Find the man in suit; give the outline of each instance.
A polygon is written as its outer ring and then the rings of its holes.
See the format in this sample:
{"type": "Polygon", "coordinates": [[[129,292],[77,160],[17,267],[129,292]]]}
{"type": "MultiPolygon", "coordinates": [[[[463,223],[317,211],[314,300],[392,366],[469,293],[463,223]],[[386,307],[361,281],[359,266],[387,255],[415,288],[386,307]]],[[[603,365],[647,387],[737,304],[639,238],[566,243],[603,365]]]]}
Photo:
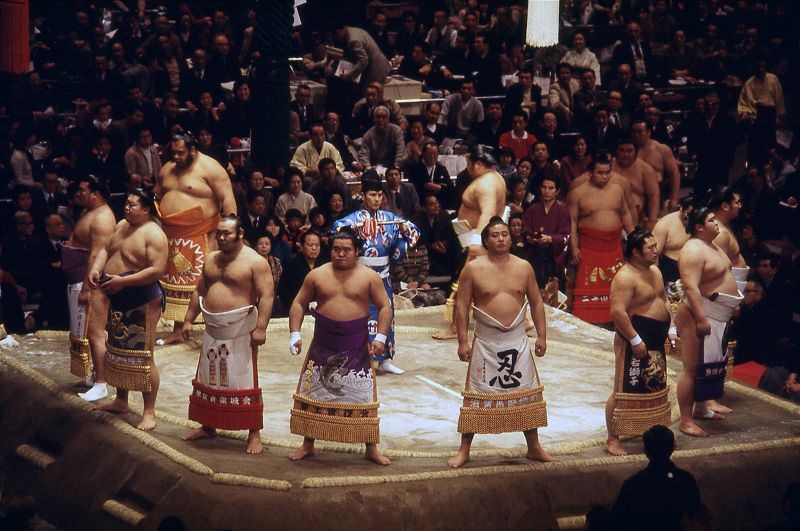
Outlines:
{"type": "Polygon", "coordinates": [[[581,87],[573,96],[574,125],[579,129],[583,131],[590,127],[595,114],[595,111],[599,106],[604,104],[604,93],[595,85],[595,74],[593,70],[588,69],[582,72],[580,79],[581,87]]]}
{"type": "Polygon", "coordinates": [[[66,293],[67,283],[61,267],[60,247],[66,238],[67,226],[61,215],[53,213],[47,216],[44,222],[46,238],[41,240],[42,273],[41,284],[43,295],[37,314],[37,320],[42,328],[64,330],[69,328],[69,319],[67,298],[66,293]]]}
{"type": "Polygon", "coordinates": [[[298,115],[300,126],[300,131],[298,134],[299,141],[306,141],[309,139],[311,126],[315,120],[315,111],[313,106],[310,102],[311,96],[311,91],[309,85],[302,84],[297,87],[294,100],[290,102],[290,111],[295,111],[298,115]]]}
{"type": "Polygon", "coordinates": [[[739,142],[739,130],[733,117],[726,113],[720,111],[720,99],[717,93],[712,91],[705,95],[703,112],[694,114],[690,117],[689,124],[688,145],[689,154],[697,160],[698,167],[696,191],[703,191],[719,184],[728,184],[729,171],[733,161],[735,149],[739,142]]]}
{"type": "Polygon", "coordinates": [[[627,38],[617,44],[613,51],[612,62],[617,68],[623,64],[631,65],[632,73],[634,78],[639,81],[644,81],[652,77],[653,69],[652,57],[649,44],[641,38],[641,28],[639,24],[635,22],[630,22],[627,26],[627,38]]]}
{"type": "Polygon", "coordinates": [[[499,56],[491,48],[486,35],[482,34],[478,34],[475,38],[472,48],[467,55],[467,65],[468,71],[474,76],[476,93],[480,96],[499,95],[503,93],[501,82],[501,70],[499,56]]]}
{"type": "Polygon", "coordinates": [[[593,124],[594,126],[586,136],[590,151],[593,153],[599,149],[603,149],[609,151],[615,151],[617,143],[620,137],[620,133],[618,129],[609,122],[609,112],[607,106],[601,106],[595,109],[593,124]]]}
{"type": "Polygon", "coordinates": [[[202,92],[209,92],[215,101],[220,99],[220,80],[216,77],[216,73],[208,69],[208,57],[206,51],[201,48],[197,48],[192,54],[192,64],[191,68],[185,67],[181,75],[181,84],[180,89],[181,99],[186,102],[190,101],[197,105],[199,101],[199,97],[202,92]]]}
{"type": "Polygon", "coordinates": [[[247,201],[246,210],[241,216],[241,226],[244,232],[245,238],[253,247],[260,236],[262,236],[266,226],[267,218],[266,214],[268,202],[265,193],[261,190],[249,190],[247,196],[246,203],[247,201]]]}
{"type": "Polygon", "coordinates": [[[428,252],[429,260],[429,276],[454,276],[456,271],[457,259],[460,248],[449,218],[442,210],[441,205],[434,194],[429,193],[424,197],[422,209],[411,218],[420,231],[420,236],[417,246],[425,246],[428,252]]]}
{"type": "Polygon", "coordinates": [[[431,102],[427,107],[423,114],[424,120],[424,134],[440,144],[447,135],[447,126],[438,122],[441,114],[441,105],[437,102],[431,102]]]}
{"type": "Polygon", "coordinates": [[[631,113],[637,108],[639,95],[643,90],[642,85],[633,79],[631,67],[629,64],[622,64],[617,67],[618,74],[618,78],[609,85],[610,92],[613,91],[619,92],[622,97],[622,106],[626,112],[631,113]]]}
{"type": "Polygon", "coordinates": [[[39,195],[38,202],[42,211],[49,215],[58,213],[63,214],[67,212],[69,200],[66,194],[60,191],[59,175],[54,165],[45,166],[43,178],[43,187],[38,191],[39,195]]]}
{"type": "Polygon", "coordinates": [[[323,124],[325,131],[325,140],[334,146],[339,153],[345,167],[350,167],[354,160],[353,156],[349,149],[350,142],[349,137],[344,134],[341,128],[341,119],[339,114],[333,111],[328,111],[325,115],[323,124]]]}
{"type": "Polygon", "coordinates": [[[229,37],[223,34],[216,34],[213,41],[212,54],[208,62],[208,69],[211,76],[220,82],[227,82],[239,79],[240,73],[238,59],[232,49],[229,37]]]}
{"type": "Polygon", "coordinates": [[[505,101],[506,110],[509,115],[519,112],[524,112],[528,117],[529,123],[534,123],[541,101],[541,88],[533,83],[533,72],[529,67],[519,72],[519,81],[508,88],[505,101]]]}
{"type": "Polygon", "coordinates": [[[420,207],[420,201],[415,186],[409,182],[401,182],[401,173],[399,168],[393,166],[388,168],[385,173],[386,184],[384,192],[386,199],[386,209],[405,219],[410,219],[417,211],[420,207]]]}
{"type": "Polygon", "coordinates": [[[153,136],[149,127],[142,127],[135,136],[136,139],[134,143],[125,153],[124,159],[125,169],[129,175],[135,173],[141,175],[144,183],[151,186],[155,183],[161,168],[161,161],[157,149],[153,144],[153,136]]]}
{"type": "Polygon", "coordinates": [[[621,133],[628,133],[631,123],[631,116],[623,109],[623,98],[622,93],[616,90],[612,90],[607,93],[606,101],[609,111],[609,123],[613,125],[619,129],[621,133]]]}
{"type": "Polygon", "coordinates": [[[416,189],[417,193],[420,197],[431,194],[435,195],[439,202],[449,206],[452,202],[452,192],[453,188],[448,171],[444,166],[438,163],[439,148],[434,142],[428,142],[423,147],[421,159],[418,163],[413,165],[410,171],[409,179],[413,184],[416,189]]]}
{"type": "Polygon", "coordinates": [[[354,81],[361,75],[360,83],[364,86],[373,81],[383,82],[391,71],[391,65],[373,38],[364,29],[340,24],[335,27],[336,40],[344,45],[344,58],[354,65],[353,71],[342,77],[354,81]]]}

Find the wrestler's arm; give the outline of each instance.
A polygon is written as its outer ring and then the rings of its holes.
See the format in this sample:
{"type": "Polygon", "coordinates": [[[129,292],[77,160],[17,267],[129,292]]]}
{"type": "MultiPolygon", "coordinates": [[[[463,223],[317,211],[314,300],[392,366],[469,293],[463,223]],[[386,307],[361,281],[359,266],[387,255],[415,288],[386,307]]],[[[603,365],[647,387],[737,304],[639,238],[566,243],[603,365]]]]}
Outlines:
{"type": "Polygon", "coordinates": [[[182,331],[181,331],[184,341],[188,341],[191,339],[192,331],[192,324],[200,312],[199,297],[206,297],[207,289],[205,274],[205,264],[204,264],[202,273],[195,289],[192,293],[186,313],[183,320],[182,331]]]}
{"type": "Polygon", "coordinates": [[[680,173],[677,162],[671,150],[668,146],[661,144],[660,147],[663,154],[664,164],[664,170],[670,180],[670,187],[669,208],[671,209],[677,206],[680,189],[681,180],[680,173]]]}
{"type": "MultiPolygon", "coordinates": [[[[629,342],[638,335],[631,322],[628,312],[634,293],[634,284],[633,280],[626,269],[622,269],[617,273],[612,281],[610,293],[610,313],[614,324],[617,331],[625,340],[629,342]]],[[[641,359],[647,351],[647,347],[643,342],[636,346],[632,346],[634,356],[641,359]]]]}
{"type": "Polygon", "coordinates": [[[704,263],[703,253],[701,249],[697,249],[695,245],[690,241],[682,248],[679,258],[679,269],[680,277],[686,297],[689,308],[697,323],[696,327],[711,330],[703,308],[701,298],[702,296],[699,289],[704,263]]]}
{"type": "MultiPolygon", "coordinates": [[[[389,334],[392,320],[392,307],[382,281],[379,275],[373,271],[365,268],[365,272],[370,276],[369,287],[370,301],[373,303],[378,311],[377,333],[385,336],[389,334]]],[[[370,356],[382,356],[385,351],[385,339],[381,342],[376,335],[370,347],[370,356]]]]}
{"type": "Polygon", "coordinates": [[[658,178],[656,172],[646,164],[643,164],[643,181],[645,194],[647,202],[647,224],[643,227],[648,230],[652,230],[657,222],[660,209],[660,189],[658,185],[658,178]]]}
{"type": "MultiPolygon", "coordinates": [[[[487,183],[482,183],[480,188],[475,189],[475,197],[480,212],[475,229],[479,235],[485,227],[486,227],[493,216],[496,206],[496,202],[495,191],[493,187],[487,183]]],[[[473,258],[477,256],[485,254],[485,250],[482,245],[474,244],[470,244],[468,248],[469,257],[473,258]]]]}
{"type": "Polygon", "coordinates": [[[312,270],[306,277],[302,285],[290,307],[289,318],[290,331],[300,331],[306,310],[308,306],[315,296],[315,287],[316,271],[312,270]]]}
{"type": "Polygon", "coordinates": [[[663,221],[664,217],[655,224],[652,230],[653,236],[655,237],[658,247],[658,251],[659,255],[663,255],[668,234],[667,223],[663,221]]]}
{"type": "Polygon", "coordinates": [[[251,333],[251,344],[254,346],[259,346],[264,344],[266,340],[266,330],[271,316],[274,297],[274,284],[270,266],[268,261],[259,257],[253,260],[252,274],[254,291],[257,298],[258,318],[256,326],[251,333]]]}
{"type": "Polygon", "coordinates": [[[628,202],[626,197],[624,188],[620,187],[622,188],[621,211],[621,215],[623,227],[628,234],[631,234],[635,229],[635,225],[632,214],[630,210],[628,202]]]}
{"type": "MultiPolygon", "coordinates": [[[[92,285],[92,282],[88,282],[91,271],[95,269],[93,266],[101,252],[105,251],[107,245],[116,228],[112,215],[107,216],[99,215],[95,216],[89,228],[90,234],[90,245],[88,261],[87,262],[90,266],[86,281],[80,291],[96,288],[96,285],[92,285]]],[[[97,270],[98,274],[103,268],[107,259],[107,253],[97,270]]]]}
{"type": "Polygon", "coordinates": [[[473,266],[474,262],[469,262],[463,268],[458,280],[458,295],[456,298],[453,317],[455,321],[458,343],[458,356],[463,361],[469,361],[471,352],[470,346],[468,341],[469,312],[472,302],[472,282],[473,266]]]}
{"type": "Polygon", "coordinates": [[[218,201],[223,215],[238,215],[236,202],[231,183],[230,178],[222,166],[214,161],[206,178],[207,181],[215,197],[218,201]]]}
{"type": "Polygon", "coordinates": [[[580,263],[581,259],[579,247],[578,234],[578,225],[580,202],[580,194],[579,189],[575,188],[570,191],[567,197],[567,206],[569,211],[570,221],[570,241],[569,243],[573,262],[576,264],[580,263]]]}
{"type": "Polygon", "coordinates": [[[527,285],[527,296],[530,307],[531,316],[533,320],[537,335],[535,346],[535,356],[544,356],[546,349],[546,321],[544,305],[534,271],[531,265],[527,262],[524,262],[528,272],[527,285]]]}

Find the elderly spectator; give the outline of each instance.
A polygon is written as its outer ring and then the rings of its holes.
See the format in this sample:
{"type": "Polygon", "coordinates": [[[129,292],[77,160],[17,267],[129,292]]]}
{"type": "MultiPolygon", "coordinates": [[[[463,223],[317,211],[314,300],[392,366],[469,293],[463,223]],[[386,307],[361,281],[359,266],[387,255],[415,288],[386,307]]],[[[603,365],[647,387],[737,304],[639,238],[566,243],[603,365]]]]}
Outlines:
{"type": "Polygon", "coordinates": [[[344,198],[349,197],[348,188],[346,183],[337,170],[335,162],[331,159],[323,159],[319,161],[318,169],[320,177],[311,184],[308,189],[308,193],[314,197],[317,205],[328,205],[328,200],[331,194],[338,193],[344,198]]]}
{"type": "Polygon", "coordinates": [[[573,110],[574,116],[574,125],[578,128],[584,131],[590,126],[596,109],[605,103],[605,95],[595,82],[595,73],[591,70],[585,70],[580,75],[580,89],[574,94],[573,99],[574,106],[573,110]]]}
{"type": "Polygon", "coordinates": [[[359,162],[363,168],[371,168],[378,165],[389,166],[398,166],[405,155],[405,145],[402,131],[399,126],[389,123],[390,110],[383,106],[378,106],[373,113],[373,119],[374,125],[364,134],[358,155],[359,162]]]}
{"type": "Polygon", "coordinates": [[[535,135],[538,141],[543,143],[547,146],[549,154],[556,159],[566,154],[566,148],[560,134],[559,120],[554,112],[548,111],[542,114],[535,135]]]}
{"type": "Polygon", "coordinates": [[[439,149],[435,143],[431,142],[424,145],[421,160],[409,170],[409,179],[416,189],[418,197],[422,197],[431,194],[435,195],[441,203],[446,205],[450,204],[452,192],[452,184],[448,171],[443,165],[438,162],[439,149]]]}
{"type": "Polygon", "coordinates": [[[609,90],[618,92],[622,98],[622,106],[626,112],[631,113],[637,107],[639,95],[643,90],[642,85],[633,79],[631,66],[626,63],[617,66],[617,79],[609,85],[609,90]]]}
{"type": "Polygon", "coordinates": [[[626,29],[627,35],[626,39],[616,45],[613,51],[612,62],[616,68],[624,64],[628,65],[632,70],[632,75],[636,80],[641,81],[646,80],[651,75],[652,63],[652,58],[649,44],[642,39],[642,35],[641,26],[636,22],[629,22],[626,29]]]}
{"type": "Polygon", "coordinates": [[[128,174],[140,174],[147,185],[151,186],[155,183],[161,168],[161,162],[158,150],[153,144],[153,136],[149,127],[141,127],[135,135],[135,143],[125,152],[124,159],[125,168],[128,174]]]}
{"type": "Polygon", "coordinates": [[[697,55],[692,44],[688,43],[685,31],[681,30],[676,30],[670,45],[667,49],[664,55],[664,61],[666,69],[666,74],[673,78],[678,77],[689,78],[693,78],[697,61],[697,55]]]}
{"type": "Polygon", "coordinates": [[[434,68],[431,62],[426,58],[425,47],[424,43],[415,43],[409,54],[405,56],[399,68],[399,73],[403,76],[421,81],[425,81],[434,68]]]}
{"type": "Polygon", "coordinates": [[[495,101],[488,101],[485,107],[485,118],[473,128],[476,143],[482,144],[496,148],[500,145],[500,138],[509,128],[508,120],[504,115],[504,111],[502,103],[495,101]]]}
{"type": "Polygon", "coordinates": [[[316,207],[317,203],[313,196],[302,189],[302,177],[298,170],[288,170],[286,176],[286,185],[287,191],[278,197],[275,207],[275,213],[281,220],[285,221],[286,212],[291,209],[296,209],[304,215],[308,217],[311,209],[316,207]]]}
{"type": "Polygon", "coordinates": [[[447,135],[447,127],[445,123],[439,123],[442,107],[438,102],[433,102],[428,105],[423,113],[423,118],[424,134],[432,138],[438,145],[447,135]]]}
{"type": "Polygon", "coordinates": [[[473,127],[484,119],[484,109],[480,101],[474,98],[475,92],[475,82],[470,79],[466,79],[461,82],[459,93],[450,95],[445,99],[439,119],[439,123],[446,125],[452,134],[465,139],[474,138],[473,127]]]}
{"type": "Polygon", "coordinates": [[[325,115],[323,123],[325,131],[325,140],[334,146],[339,153],[346,167],[350,167],[354,160],[354,156],[351,152],[351,145],[350,138],[341,130],[341,119],[339,114],[329,110],[325,115]]]}
{"type": "Polygon", "coordinates": [[[601,79],[600,64],[595,54],[587,48],[585,34],[579,31],[573,34],[572,39],[573,48],[566,53],[561,61],[571,66],[580,70],[591,70],[595,76],[595,84],[598,86],[602,84],[601,79]]]}
{"type": "Polygon", "coordinates": [[[295,98],[290,103],[290,110],[296,112],[298,116],[300,129],[299,138],[305,140],[309,138],[312,124],[315,122],[315,110],[313,106],[310,102],[311,98],[311,90],[309,86],[305,84],[300,84],[295,91],[295,98]]]}
{"type": "Polygon", "coordinates": [[[623,97],[621,92],[616,90],[612,90],[607,93],[606,102],[609,112],[609,122],[616,127],[623,133],[628,132],[631,124],[631,116],[623,108],[623,97]]]}
{"type": "Polygon", "coordinates": [[[318,167],[320,159],[329,158],[335,162],[337,170],[341,173],[345,168],[341,156],[337,149],[330,143],[325,140],[325,130],[322,124],[315,124],[311,129],[311,139],[298,146],[290,163],[291,166],[297,168],[305,174],[314,177],[318,177],[319,173],[318,167]]]}
{"type": "Polygon", "coordinates": [[[208,61],[208,68],[210,73],[213,77],[221,82],[235,81],[240,77],[240,73],[237,55],[232,49],[230,37],[224,34],[217,34],[213,39],[212,51],[211,56],[208,61]]]}
{"type": "Polygon", "coordinates": [[[365,97],[356,102],[353,108],[353,120],[363,126],[362,133],[371,127],[372,123],[372,114],[377,106],[384,106],[390,111],[390,122],[401,127],[404,132],[409,124],[400,106],[393,100],[385,97],[383,83],[375,81],[369,84],[365,89],[365,97]]]}
{"type": "Polygon", "coordinates": [[[15,231],[4,240],[2,246],[3,253],[0,259],[0,266],[15,277],[17,284],[26,289],[28,302],[38,301],[36,294],[40,292],[43,260],[42,260],[40,239],[34,235],[35,229],[34,219],[29,212],[17,211],[13,216],[15,231]]]}

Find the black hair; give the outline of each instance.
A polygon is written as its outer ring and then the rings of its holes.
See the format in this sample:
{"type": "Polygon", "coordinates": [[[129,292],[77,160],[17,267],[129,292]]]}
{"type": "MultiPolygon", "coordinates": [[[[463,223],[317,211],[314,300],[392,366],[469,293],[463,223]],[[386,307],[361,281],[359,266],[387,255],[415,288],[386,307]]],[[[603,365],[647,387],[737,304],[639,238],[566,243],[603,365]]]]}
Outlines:
{"type": "Polygon", "coordinates": [[[655,425],[644,433],[642,437],[646,454],[651,461],[663,461],[668,460],[674,449],[674,435],[670,429],[662,425],[655,425]]]}
{"type": "Polygon", "coordinates": [[[494,157],[493,150],[491,147],[483,144],[477,144],[470,149],[469,156],[469,160],[473,162],[480,162],[486,166],[492,168],[496,166],[496,161],[494,157]]]}
{"type": "Polygon", "coordinates": [[[94,174],[88,174],[78,178],[76,182],[79,186],[83,182],[88,182],[89,191],[92,192],[100,193],[104,198],[108,199],[108,191],[106,187],[94,174]]]}
{"type": "Polygon", "coordinates": [[[325,219],[325,212],[321,207],[317,206],[310,209],[308,214],[308,218],[309,224],[313,218],[319,215],[323,215],[323,222],[325,219]]]}
{"type": "Polygon", "coordinates": [[[648,230],[638,228],[629,234],[625,242],[624,253],[625,260],[631,259],[634,250],[638,250],[641,254],[646,240],[653,237],[653,234],[648,230]]]}
{"type": "Polygon", "coordinates": [[[138,198],[141,205],[149,210],[151,216],[157,216],[156,203],[156,197],[154,193],[150,191],[141,188],[137,188],[127,193],[128,195],[132,195],[138,198]]]}
{"type": "Polygon", "coordinates": [[[326,166],[333,163],[335,167],[335,161],[329,157],[325,157],[325,158],[320,159],[318,163],[318,170],[321,172],[325,166],[326,166]]]}
{"type": "Polygon", "coordinates": [[[498,225],[505,225],[508,229],[508,224],[499,216],[493,216],[486,225],[481,232],[481,237],[482,247],[487,248],[486,243],[491,227],[498,225]]]}
{"type": "Polygon", "coordinates": [[[284,217],[288,223],[289,219],[300,219],[302,224],[305,220],[305,216],[300,210],[295,208],[292,208],[287,210],[284,217]]]}
{"type": "Polygon", "coordinates": [[[279,227],[278,239],[282,237],[286,230],[285,225],[281,220],[276,214],[272,214],[268,216],[264,225],[265,227],[270,221],[279,227]]]}
{"type": "Polygon", "coordinates": [[[696,225],[703,225],[707,217],[714,212],[706,206],[694,209],[688,216],[688,223],[686,227],[686,232],[693,237],[697,234],[696,225]]]}
{"type": "Polygon", "coordinates": [[[775,253],[767,252],[759,253],[757,259],[759,263],[763,260],[769,260],[771,268],[778,268],[781,260],[779,255],[775,253]]]}
{"type": "Polygon", "coordinates": [[[588,165],[588,170],[593,171],[597,164],[612,164],[612,157],[608,150],[600,149],[595,152],[594,156],[588,165]]]}
{"type": "Polygon", "coordinates": [[[262,190],[248,190],[246,198],[246,204],[248,205],[252,204],[254,200],[258,197],[264,198],[266,203],[266,193],[262,190]]]}
{"type": "Polygon", "coordinates": [[[361,245],[361,241],[358,237],[353,229],[349,227],[345,226],[340,228],[330,237],[329,244],[331,251],[336,240],[344,239],[352,242],[355,249],[357,253],[361,245]]]}
{"type": "Polygon", "coordinates": [[[554,173],[546,174],[539,179],[536,183],[537,190],[541,185],[543,181],[551,181],[554,183],[556,190],[562,190],[562,183],[560,178],[554,173]]]}
{"type": "Polygon", "coordinates": [[[296,175],[301,178],[301,184],[303,179],[303,172],[298,168],[290,166],[286,171],[283,177],[284,183],[288,189],[291,178],[296,175]]]}
{"type": "Polygon", "coordinates": [[[383,191],[382,183],[379,178],[367,176],[361,180],[361,189],[364,194],[371,192],[383,191]]]}
{"type": "Polygon", "coordinates": [[[170,139],[170,143],[181,141],[185,143],[186,148],[189,149],[196,146],[195,138],[190,134],[186,133],[187,134],[176,134],[172,135],[170,139]]]}
{"type": "Polygon", "coordinates": [[[303,245],[308,236],[315,236],[319,238],[321,243],[321,234],[315,229],[309,229],[301,234],[299,237],[299,241],[301,245],[303,245]]]}
{"type": "Polygon", "coordinates": [[[679,206],[681,210],[685,212],[687,210],[691,207],[693,209],[697,207],[697,201],[694,195],[690,194],[683,197],[679,200],[679,206]]]}
{"type": "Polygon", "coordinates": [[[719,185],[711,190],[707,206],[712,210],[715,211],[720,209],[724,203],[733,204],[734,200],[734,195],[738,195],[738,193],[733,186],[729,186],[719,185]]]}

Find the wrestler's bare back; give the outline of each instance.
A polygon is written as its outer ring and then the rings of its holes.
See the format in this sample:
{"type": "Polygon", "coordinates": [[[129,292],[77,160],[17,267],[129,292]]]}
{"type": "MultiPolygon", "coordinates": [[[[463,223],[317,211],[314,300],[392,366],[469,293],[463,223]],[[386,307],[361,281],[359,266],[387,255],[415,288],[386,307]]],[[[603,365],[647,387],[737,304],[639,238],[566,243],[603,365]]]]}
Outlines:
{"type": "Polygon", "coordinates": [[[159,205],[162,215],[169,215],[192,207],[196,205],[200,205],[206,218],[219,214],[222,198],[218,198],[212,186],[212,181],[223,182],[227,181],[230,187],[228,174],[222,166],[213,158],[198,152],[189,168],[181,168],[173,161],[166,162],[159,174],[159,187],[158,192],[162,197],[159,205]]]}
{"type": "Polygon", "coordinates": [[[272,278],[269,262],[249,247],[243,246],[235,257],[227,257],[221,250],[210,253],[205,264],[201,281],[204,285],[204,307],[211,312],[222,312],[256,304],[257,294],[255,287],[259,278],[265,278],[271,282],[272,278]]]}
{"type": "Polygon", "coordinates": [[[325,316],[335,320],[342,321],[352,320],[366,316],[371,302],[378,300],[382,296],[388,298],[379,275],[367,267],[357,263],[353,268],[341,270],[334,268],[332,264],[328,263],[312,270],[307,277],[303,287],[310,290],[310,300],[317,300],[317,310],[325,316]]]}
{"type": "Polygon", "coordinates": [[[500,216],[504,210],[506,198],[506,188],[504,179],[496,171],[489,171],[473,180],[464,191],[461,205],[458,212],[458,219],[469,221],[470,227],[479,231],[483,228],[478,226],[481,214],[485,214],[487,222],[490,217],[495,215],[500,216]],[[493,208],[492,212],[487,215],[481,210],[484,204],[491,204],[493,208]]]}
{"type": "MultiPolygon", "coordinates": [[[[639,225],[640,220],[647,218],[648,214],[646,208],[647,204],[648,186],[650,187],[652,194],[658,195],[658,178],[653,168],[646,163],[636,158],[633,163],[629,167],[624,167],[619,164],[615,160],[612,166],[612,170],[624,180],[628,185],[627,191],[627,196],[629,208],[633,217],[634,224],[639,225]]],[[[660,202],[656,199],[655,203],[656,205],[660,202]]]]}
{"type": "Polygon", "coordinates": [[[101,226],[105,227],[112,226],[116,224],[115,218],[112,210],[106,203],[93,209],[84,211],[76,223],[68,242],[68,246],[85,249],[91,249],[92,237],[97,227],[101,226]]]}
{"type": "Polygon", "coordinates": [[[624,188],[615,182],[608,182],[604,187],[598,187],[588,180],[570,191],[568,197],[568,205],[574,205],[578,212],[578,225],[599,230],[611,230],[618,229],[623,223],[623,215],[625,196],[624,188]]]}
{"type": "Polygon", "coordinates": [[[682,279],[686,270],[694,270],[694,274],[699,275],[698,288],[702,296],[708,297],[715,293],[722,293],[734,296],[738,294],[738,289],[734,278],[731,272],[731,262],[724,250],[714,243],[706,243],[696,238],[691,238],[683,247],[680,253],[679,259],[682,279]]]}
{"type": "Polygon", "coordinates": [[[472,304],[505,325],[512,323],[517,316],[523,304],[531,282],[536,282],[532,267],[528,262],[513,255],[508,255],[508,260],[500,261],[493,261],[486,255],[478,257],[464,266],[460,279],[468,279],[471,285],[471,294],[472,304]]]}
{"type": "Polygon", "coordinates": [[[166,262],[167,242],[166,236],[158,224],[152,221],[148,221],[136,227],[132,226],[127,220],[122,220],[117,225],[107,247],[108,259],[105,266],[106,275],[114,275],[131,271],[137,272],[150,266],[157,262],[166,262]]]}
{"type": "Polygon", "coordinates": [[[637,155],[638,158],[651,166],[656,172],[659,184],[664,179],[665,175],[665,168],[667,165],[666,154],[662,148],[663,145],[658,142],[650,139],[643,147],[639,148],[637,155]]]}
{"type": "Polygon", "coordinates": [[[654,228],[653,233],[657,240],[661,254],[667,257],[677,261],[681,250],[690,237],[682,223],[681,218],[684,214],[680,211],[676,211],[668,214],[659,219],[654,228]]]}
{"type": "Polygon", "coordinates": [[[669,321],[670,316],[664,296],[664,285],[661,273],[657,266],[653,265],[646,270],[640,270],[629,264],[625,264],[616,274],[612,281],[610,296],[612,301],[622,298],[625,302],[626,312],[630,315],[638,315],[661,321],[669,321]]]}

